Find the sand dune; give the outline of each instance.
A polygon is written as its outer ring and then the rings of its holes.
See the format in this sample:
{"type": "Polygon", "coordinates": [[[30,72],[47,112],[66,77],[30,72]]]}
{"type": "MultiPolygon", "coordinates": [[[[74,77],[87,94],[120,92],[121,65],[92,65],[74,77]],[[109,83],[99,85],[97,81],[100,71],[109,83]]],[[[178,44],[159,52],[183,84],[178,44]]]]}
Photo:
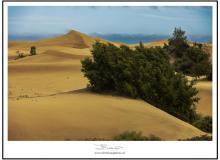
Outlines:
{"type": "MultiPolygon", "coordinates": [[[[158,109],[143,101],[108,95],[101,95],[82,90],[80,90],[86,88],[88,81],[82,74],[80,60],[91,55],[89,46],[90,47],[94,39],[77,32],[73,31],[63,36],[34,42],[15,42],[9,43],[9,107],[9,140],[82,140],[95,138],[108,139],[125,131],[140,131],[145,135],[153,134],[167,140],[174,140],[188,138],[206,133],[158,109]],[[34,44],[37,46],[37,55],[33,56],[28,56],[20,59],[14,60],[16,56],[16,50],[23,52],[27,55],[29,54],[29,47],[34,44]],[[79,40],[74,43],[72,39],[79,40]]],[[[211,82],[201,82],[196,85],[199,90],[199,95],[202,99],[198,105],[198,112],[207,115],[211,115],[211,82]]]]}
{"type": "Polygon", "coordinates": [[[57,72],[65,70],[73,70],[71,71],[77,70],[77,71],[81,69],[81,66],[77,64],[59,63],[55,64],[47,63],[41,64],[43,63],[37,63],[33,64],[21,64],[9,65],[9,72],[16,74],[18,74],[20,72],[26,73],[26,75],[29,71],[30,73],[35,72],[57,72]]]}
{"type": "Polygon", "coordinates": [[[14,47],[14,48],[19,46],[20,47],[30,47],[31,45],[35,45],[36,47],[43,46],[63,46],[77,48],[89,48],[94,43],[96,39],[88,36],[82,33],[72,30],[71,31],[64,35],[59,36],[51,38],[43,39],[44,40],[33,41],[25,42],[27,41],[9,42],[9,47],[14,47]]]}
{"type": "Polygon", "coordinates": [[[93,43],[94,43],[96,39],[90,37],[86,35],[76,31],[72,30],[71,31],[64,35],[58,37],[45,39],[41,40],[37,42],[36,41],[36,46],[49,46],[53,45],[60,46],[64,46],[76,48],[87,48],[91,47],[93,43]]]}
{"type": "MultiPolygon", "coordinates": [[[[89,36],[80,32],[73,30],[72,30],[67,33],[67,34],[51,38],[44,39],[36,41],[13,41],[8,43],[9,48],[21,49],[22,48],[29,48],[32,46],[40,47],[49,46],[61,46],[66,47],[83,49],[84,48],[91,48],[93,44],[97,41],[99,41],[105,43],[110,43],[109,41],[99,38],[89,36]]],[[[113,44],[118,46],[122,44],[123,43],[110,42],[113,44]]]]}
{"type": "MultiPolygon", "coordinates": [[[[70,70],[67,70],[63,68],[63,71],[53,72],[49,70],[45,71],[40,71],[26,72],[16,73],[10,72],[9,79],[9,97],[12,98],[18,98],[24,96],[29,96],[29,97],[41,95],[42,96],[59,93],[60,92],[65,92],[71,90],[75,90],[80,89],[85,87],[87,83],[87,81],[79,71],[68,69],[70,70]]],[[[27,104],[30,105],[32,104],[27,104]]]]}
{"type": "MultiPolygon", "coordinates": [[[[144,43],[144,46],[147,47],[151,47],[160,46],[164,46],[165,43],[168,43],[168,40],[160,40],[151,42],[147,43],[144,43]]],[[[128,45],[132,48],[133,48],[138,45],[140,44],[130,44],[132,45],[128,45]]]]}
{"type": "Polygon", "coordinates": [[[199,91],[198,96],[200,99],[198,104],[197,105],[197,112],[203,115],[207,115],[212,116],[212,82],[208,81],[200,81],[200,82],[196,84],[196,87],[199,91]]]}
{"type": "MultiPolygon", "coordinates": [[[[66,54],[70,54],[83,56],[91,56],[90,49],[90,48],[81,49],[68,47],[62,46],[40,46],[42,47],[37,47],[37,56],[43,53],[46,54],[50,54],[49,52],[51,51],[56,52],[61,52],[66,54]]],[[[16,61],[14,61],[17,56],[16,51],[18,51],[24,53],[25,56],[29,56],[30,54],[30,47],[21,47],[17,46],[17,48],[9,48],[9,56],[8,54],[9,60],[10,62],[14,62],[16,61]]],[[[18,61],[22,61],[24,59],[18,59],[16,62],[18,61]]],[[[51,53],[51,54],[55,54],[56,53],[51,53]]]]}
{"type": "Polygon", "coordinates": [[[140,100],[136,100],[120,97],[102,95],[86,92],[71,92],[68,93],[51,96],[32,98],[25,98],[17,100],[10,100],[9,107],[9,139],[14,140],[81,140],[97,138],[102,139],[111,139],[112,137],[125,131],[141,131],[145,135],[154,134],[166,140],[173,140],[191,137],[201,135],[205,133],[190,125],[140,100]]]}
{"type": "Polygon", "coordinates": [[[85,58],[90,56],[86,55],[82,55],[72,54],[65,52],[58,51],[54,50],[47,50],[41,54],[33,56],[29,56],[22,58],[18,59],[15,61],[11,61],[11,63],[16,64],[22,64],[22,65],[26,63],[46,63],[59,62],[66,61],[77,60],[77,62],[81,62],[79,61],[85,58]]]}

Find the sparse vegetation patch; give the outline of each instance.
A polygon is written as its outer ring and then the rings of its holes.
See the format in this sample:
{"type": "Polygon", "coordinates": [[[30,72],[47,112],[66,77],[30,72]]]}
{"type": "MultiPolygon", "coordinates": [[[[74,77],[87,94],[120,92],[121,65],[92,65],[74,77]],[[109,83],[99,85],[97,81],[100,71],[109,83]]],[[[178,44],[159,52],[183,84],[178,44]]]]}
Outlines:
{"type": "Polygon", "coordinates": [[[25,56],[23,52],[21,52],[18,50],[17,52],[16,50],[17,58],[16,56],[15,60],[18,59],[26,57],[25,56]]]}
{"type": "Polygon", "coordinates": [[[205,132],[212,133],[212,117],[208,116],[204,116],[198,115],[196,120],[195,121],[194,123],[193,121],[193,125],[205,132]]]}
{"type": "Polygon", "coordinates": [[[147,137],[148,136],[143,136],[141,132],[129,131],[131,132],[127,131],[114,137],[113,140],[120,141],[160,141],[162,140],[158,137],[154,135],[150,135],[147,137]]]}
{"type": "Polygon", "coordinates": [[[183,139],[178,140],[180,141],[212,141],[212,136],[204,135],[200,136],[196,136],[191,138],[183,139]]]}

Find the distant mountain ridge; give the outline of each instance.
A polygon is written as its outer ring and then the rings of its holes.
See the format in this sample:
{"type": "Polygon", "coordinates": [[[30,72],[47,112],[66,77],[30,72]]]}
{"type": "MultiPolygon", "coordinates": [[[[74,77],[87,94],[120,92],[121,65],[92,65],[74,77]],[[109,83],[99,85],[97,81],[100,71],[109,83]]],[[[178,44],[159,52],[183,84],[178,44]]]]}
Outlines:
{"type": "MultiPolygon", "coordinates": [[[[92,33],[88,35],[82,33],[77,31],[72,30],[65,35],[61,34],[15,34],[17,35],[9,34],[8,37],[9,41],[22,41],[26,40],[29,41],[40,41],[46,39],[51,39],[51,37],[57,38],[55,39],[59,40],[63,39],[62,40],[66,41],[70,39],[74,39],[74,42],[77,43],[77,41],[81,41],[83,44],[84,40],[89,41],[89,45],[90,47],[92,42],[96,39],[101,39],[112,42],[117,42],[129,44],[136,44],[140,42],[141,41],[144,43],[153,42],[155,41],[168,39],[171,36],[167,35],[153,34],[149,35],[145,34],[108,34],[92,33]],[[60,38],[57,39],[59,36],[60,38]],[[66,38],[63,37],[65,36],[66,38]]],[[[187,36],[190,41],[203,43],[212,42],[212,36],[208,35],[189,35],[187,36]]],[[[84,47],[88,46],[88,44],[84,44],[83,47],[84,47]]],[[[59,42],[57,41],[57,43],[61,43],[59,42]]]]}
{"type": "Polygon", "coordinates": [[[8,37],[9,41],[23,41],[23,40],[27,41],[31,40],[29,41],[34,41],[47,38],[58,36],[63,35],[61,34],[9,34],[8,37]]]}
{"type": "MultiPolygon", "coordinates": [[[[167,39],[171,36],[169,35],[151,34],[152,35],[142,34],[108,34],[92,33],[91,36],[96,37],[102,38],[111,41],[116,42],[120,42],[130,44],[135,44],[140,42],[141,41],[145,43],[150,42],[167,39]]],[[[208,35],[189,35],[188,38],[190,41],[203,43],[204,42],[212,42],[212,36],[208,35]]]]}

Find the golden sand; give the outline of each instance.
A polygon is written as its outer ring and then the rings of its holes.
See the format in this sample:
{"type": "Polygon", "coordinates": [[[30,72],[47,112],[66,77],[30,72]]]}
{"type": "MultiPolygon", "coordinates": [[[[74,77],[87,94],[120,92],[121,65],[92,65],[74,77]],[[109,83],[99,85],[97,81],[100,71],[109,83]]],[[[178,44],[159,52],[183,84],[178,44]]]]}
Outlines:
{"type": "MultiPolygon", "coordinates": [[[[89,92],[84,90],[88,82],[80,70],[81,68],[80,60],[90,55],[90,48],[93,41],[95,40],[90,37],[84,36],[80,37],[79,33],[75,34],[73,32],[60,37],[33,42],[13,42],[9,43],[9,102],[8,110],[9,120],[9,140],[81,140],[97,138],[100,139],[110,139],[114,136],[126,131],[140,131],[146,136],[153,134],[165,140],[173,140],[182,139],[205,134],[205,133],[187,123],[180,120],[149,104],[144,101],[108,95],[101,95],[89,92]],[[37,50],[37,55],[14,60],[16,56],[16,49],[29,55],[29,47],[36,44],[37,50]],[[82,39],[73,43],[79,47],[72,46],[72,42],[77,39],[82,39]]],[[[211,82],[199,82],[197,86],[199,90],[199,95],[201,99],[198,105],[198,112],[207,115],[211,115],[212,108],[211,101],[211,82]]]]}

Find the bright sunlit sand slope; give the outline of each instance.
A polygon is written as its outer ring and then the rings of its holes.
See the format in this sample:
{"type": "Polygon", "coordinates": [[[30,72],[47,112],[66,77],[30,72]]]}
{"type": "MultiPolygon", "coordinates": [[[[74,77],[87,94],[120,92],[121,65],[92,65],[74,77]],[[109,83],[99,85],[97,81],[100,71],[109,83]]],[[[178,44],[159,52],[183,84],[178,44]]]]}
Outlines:
{"type": "Polygon", "coordinates": [[[98,138],[96,139],[110,139],[114,136],[126,131],[140,131],[147,136],[151,134],[158,136],[165,140],[174,140],[188,138],[205,134],[205,133],[194,127],[160,110],[141,100],[135,100],[126,98],[107,95],[100,95],[84,91],[73,91],[60,94],[42,97],[14,99],[9,101],[9,140],[81,140],[98,138]]]}

